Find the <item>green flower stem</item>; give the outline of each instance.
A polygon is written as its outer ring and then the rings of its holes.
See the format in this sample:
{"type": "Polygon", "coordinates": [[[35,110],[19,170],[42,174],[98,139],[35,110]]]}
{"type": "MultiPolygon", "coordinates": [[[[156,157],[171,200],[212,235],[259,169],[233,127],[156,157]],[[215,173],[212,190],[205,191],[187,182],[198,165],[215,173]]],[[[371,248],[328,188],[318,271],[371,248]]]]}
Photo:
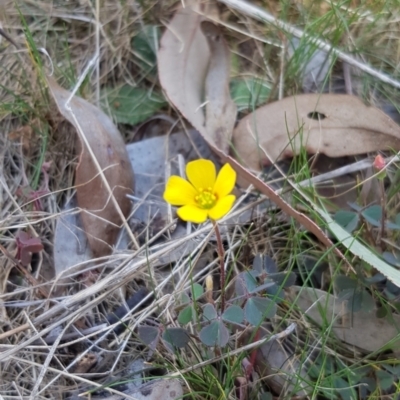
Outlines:
{"type": "Polygon", "coordinates": [[[224,250],[222,240],[217,222],[213,220],[212,221],[216,235],[217,243],[217,251],[219,256],[220,266],[220,275],[221,297],[221,313],[223,313],[225,309],[225,278],[224,257],[225,253],[224,250]]]}

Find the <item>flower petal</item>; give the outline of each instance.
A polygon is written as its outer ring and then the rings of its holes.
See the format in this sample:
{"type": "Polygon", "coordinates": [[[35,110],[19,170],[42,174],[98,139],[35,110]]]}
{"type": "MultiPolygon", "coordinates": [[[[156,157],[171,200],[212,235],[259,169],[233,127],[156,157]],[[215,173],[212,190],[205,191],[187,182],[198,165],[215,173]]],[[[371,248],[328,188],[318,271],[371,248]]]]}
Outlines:
{"type": "Polygon", "coordinates": [[[207,211],[209,210],[202,209],[193,205],[185,205],[177,210],[177,213],[180,218],[185,221],[196,223],[201,223],[206,221],[207,217],[207,211]]]}
{"type": "Polygon", "coordinates": [[[200,159],[188,163],[186,167],[186,171],[187,177],[191,184],[197,189],[202,189],[213,188],[215,183],[216,177],[216,171],[214,163],[213,164],[210,160],[200,159]]]}
{"type": "Polygon", "coordinates": [[[221,169],[217,177],[214,187],[213,192],[217,195],[220,200],[232,192],[236,182],[236,173],[230,165],[231,164],[225,164],[221,169]]]}
{"type": "Polygon", "coordinates": [[[193,186],[189,182],[182,178],[178,176],[171,176],[168,180],[163,196],[164,200],[169,203],[173,205],[178,206],[189,204],[195,205],[195,201],[194,199],[197,194],[197,192],[193,186]]]}
{"type": "Polygon", "coordinates": [[[229,212],[232,207],[234,202],[236,198],[234,195],[228,195],[219,200],[215,206],[211,209],[208,212],[209,217],[214,220],[217,220],[221,218],[229,212]]]}

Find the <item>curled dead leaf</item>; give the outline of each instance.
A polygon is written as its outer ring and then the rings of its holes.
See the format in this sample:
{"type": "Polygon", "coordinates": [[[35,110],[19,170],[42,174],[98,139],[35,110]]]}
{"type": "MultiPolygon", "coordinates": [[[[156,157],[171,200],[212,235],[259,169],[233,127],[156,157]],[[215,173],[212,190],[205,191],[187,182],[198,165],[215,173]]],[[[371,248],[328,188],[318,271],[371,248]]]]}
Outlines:
{"type": "Polygon", "coordinates": [[[234,126],[236,120],[237,108],[231,97],[229,88],[231,63],[230,62],[230,52],[227,44],[218,26],[208,21],[203,21],[201,24],[201,29],[207,40],[211,54],[210,61],[205,81],[206,105],[206,130],[208,135],[219,149],[227,153],[228,152],[234,126]]]}
{"type": "Polygon", "coordinates": [[[208,143],[226,153],[229,146],[236,115],[236,107],[230,96],[229,87],[230,63],[230,54],[226,43],[218,27],[212,23],[207,21],[203,15],[209,15],[210,11],[205,5],[195,1],[189,1],[181,8],[175,14],[162,37],[157,59],[160,82],[169,100],[200,133],[208,143]],[[203,109],[204,100],[206,100],[206,116],[203,109]]]}
{"type": "Polygon", "coordinates": [[[60,112],[77,130],[77,148],[80,155],[79,163],[76,169],[75,181],[78,206],[83,209],[82,218],[83,225],[93,256],[98,257],[110,254],[117,238],[123,218],[129,215],[131,204],[126,194],[133,194],[134,175],[125,145],[119,132],[107,115],[99,109],[85,100],[74,95],[67,103],[71,93],[62,88],[51,78],[47,78],[49,87],[60,112]]]}
{"type": "Polygon", "coordinates": [[[210,57],[210,51],[205,37],[200,28],[200,24],[205,18],[197,12],[197,2],[191,6],[188,2],[185,8],[179,8],[170,22],[161,39],[157,60],[160,82],[168,98],[191,124],[200,132],[205,133],[205,118],[201,106],[203,102],[203,85],[207,70],[210,57]]]}
{"type": "Polygon", "coordinates": [[[310,154],[322,153],[332,157],[338,157],[365,153],[379,150],[400,149],[400,128],[397,124],[381,111],[371,106],[366,106],[361,100],[354,96],[329,94],[307,94],[290,97],[261,107],[241,120],[233,134],[233,143],[240,161],[248,167],[254,170],[259,170],[264,165],[268,165],[280,159],[298,154],[303,147],[310,154]]]}

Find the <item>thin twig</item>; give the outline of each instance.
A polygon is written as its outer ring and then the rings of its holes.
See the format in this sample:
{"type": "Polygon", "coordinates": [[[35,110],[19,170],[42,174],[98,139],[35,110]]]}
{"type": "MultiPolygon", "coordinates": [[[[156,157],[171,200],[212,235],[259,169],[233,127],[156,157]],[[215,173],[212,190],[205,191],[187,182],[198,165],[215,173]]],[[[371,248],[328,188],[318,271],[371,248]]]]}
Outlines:
{"type": "Polygon", "coordinates": [[[2,36],[12,44],[18,49],[19,49],[19,47],[15,41],[2,29],[0,27],[0,35],[2,36]]]}
{"type": "Polygon", "coordinates": [[[223,313],[225,309],[225,269],[224,256],[225,254],[222,241],[221,235],[219,229],[218,224],[216,221],[212,221],[214,228],[216,236],[218,253],[220,265],[220,275],[221,297],[221,310],[220,308],[221,313],[223,313]]]}

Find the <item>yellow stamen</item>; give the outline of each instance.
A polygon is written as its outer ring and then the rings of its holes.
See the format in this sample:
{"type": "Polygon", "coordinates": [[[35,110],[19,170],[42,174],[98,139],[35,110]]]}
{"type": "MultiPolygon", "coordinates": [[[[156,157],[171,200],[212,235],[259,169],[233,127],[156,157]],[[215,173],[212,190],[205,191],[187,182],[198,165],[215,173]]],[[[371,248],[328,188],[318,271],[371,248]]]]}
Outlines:
{"type": "Polygon", "coordinates": [[[211,209],[215,205],[217,200],[217,196],[213,193],[212,192],[212,188],[202,189],[204,188],[199,188],[199,194],[195,196],[195,200],[196,202],[199,206],[200,207],[204,209],[211,209]]]}

